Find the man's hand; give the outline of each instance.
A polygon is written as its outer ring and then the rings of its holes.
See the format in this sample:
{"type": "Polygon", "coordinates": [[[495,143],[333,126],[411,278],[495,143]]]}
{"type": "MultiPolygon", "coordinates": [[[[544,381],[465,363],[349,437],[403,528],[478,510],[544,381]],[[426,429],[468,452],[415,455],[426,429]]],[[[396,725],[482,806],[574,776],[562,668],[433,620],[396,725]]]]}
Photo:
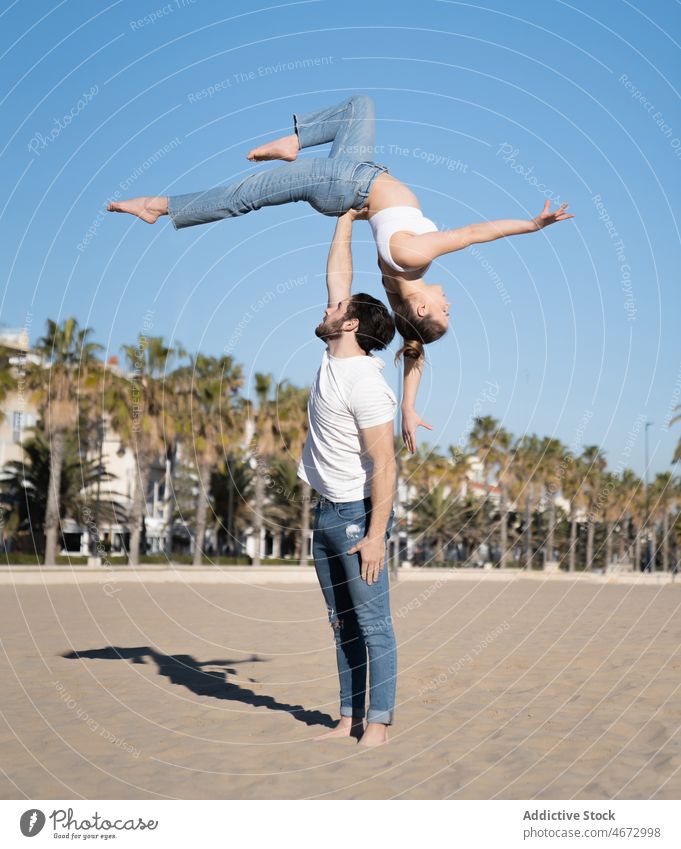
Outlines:
{"type": "Polygon", "coordinates": [[[412,408],[402,408],[402,438],[409,452],[413,454],[416,450],[416,429],[420,426],[432,431],[432,426],[423,421],[417,412],[412,408]]]}
{"type": "Polygon", "coordinates": [[[361,562],[361,577],[370,585],[378,580],[380,572],[384,565],[385,551],[385,540],[384,536],[372,538],[366,536],[347,552],[349,554],[359,553],[361,562]]]}
{"type": "Polygon", "coordinates": [[[540,214],[531,220],[534,225],[534,229],[539,230],[558,221],[566,220],[575,216],[572,214],[567,214],[565,210],[569,204],[563,203],[553,212],[550,211],[551,201],[546,200],[543,210],[540,214]]]}

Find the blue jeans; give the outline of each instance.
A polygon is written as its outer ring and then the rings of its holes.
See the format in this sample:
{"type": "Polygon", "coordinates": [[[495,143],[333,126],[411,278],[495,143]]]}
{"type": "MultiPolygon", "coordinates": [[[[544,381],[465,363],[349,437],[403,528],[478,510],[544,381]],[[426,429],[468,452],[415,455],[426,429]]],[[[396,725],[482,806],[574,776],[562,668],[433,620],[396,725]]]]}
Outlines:
{"type": "Polygon", "coordinates": [[[294,124],[301,148],[333,142],[328,158],[305,158],[249,176],[231,184],[204,191],[168,197],[168,213],[176,229],[238,216],[265,207],[301,201],[309,203],[316,211],[329,216],[338,216],[351,209],[361,209],[365,204],[373,181],[387,167],[369,161],[374,149],[375,126],[373,101],[365,96],[354,96],[334,106],[302,115],[294,114],[294,124]]]}
{"type": "MultiPolygon", "coordinates": [[[[367,673],[367,651],[369,663],[369,708],[366,716],[368,722],[392,724],[395,706],[397,665],[395,640],[390,609],[388,567],[386,561],[376,582],[370,585],[361,577],[360,556],[346,554],[365,535],[371,516],[370,498],[352,502],[334,503],[320,496],[314,518],[313,552],[315,567],[326,605],[335,640],[340,689],[340,716],[364,717],[367,673]]],[[[389,539],[393,519],[391,515],[386,532],[386,543],[389,539]]]]}

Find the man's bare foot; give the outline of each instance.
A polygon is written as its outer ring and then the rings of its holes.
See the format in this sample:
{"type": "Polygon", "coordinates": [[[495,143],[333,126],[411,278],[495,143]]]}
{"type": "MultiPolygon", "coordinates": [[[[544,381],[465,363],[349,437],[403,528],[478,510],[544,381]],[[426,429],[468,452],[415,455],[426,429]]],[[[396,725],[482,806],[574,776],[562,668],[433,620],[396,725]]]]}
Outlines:
{"type": "Polygon", "coordinates": [[[247,159],[251,161],[281,160],[290,161],[294,161],[297,157],[299,149],[298,137],[295,133],[265,144],[251,150],[247,155],[247,159]]]}
{"type": "Polygon", "coordinates": [[[132,214],[144,221],[151,224],[155,223],[159,216],[167,214],[168,205],[167,201],[167,197],[139,197],[128,200],[108,202],[107,210],[113,212],[123,212],[132,214]]]}
{"type": "Polygon", "coordinates": [[[354,737],[358,739],[362,736],[363,728],[363,719],[360,717],[347,717],[343,716],[334,729],[312,738],[315,741],[317,741],[337,738],[354,737]]]}
{"type": "Polygon", "coordinates": [[[382,723],[375,723],[369,722],[359,742],[359,745],[371,747],[387,744],[388,740],[388,726],[382,723]]]}

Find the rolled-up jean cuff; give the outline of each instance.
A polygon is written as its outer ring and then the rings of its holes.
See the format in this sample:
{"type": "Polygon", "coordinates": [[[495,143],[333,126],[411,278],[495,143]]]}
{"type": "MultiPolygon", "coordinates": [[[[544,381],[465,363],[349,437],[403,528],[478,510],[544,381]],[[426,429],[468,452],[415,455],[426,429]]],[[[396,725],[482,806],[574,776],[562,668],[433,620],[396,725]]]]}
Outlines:
{"type": "Polygon", "coordinates": [[[343,718],[345,716],[359,718],[364,718],[365,714],[364,710],[360,711],[349,706],[340,706],[340,714],[343,718]]]}
{"type": "Polygon", "coordinates": [[[375,710],[369,709],[367,716],[367,721],[370,723],[380,723],[388,725],[391,725],[393,721],[393,712],[388,710],[380,711],[382,710],[375,710]]]}
{"type": "Polygon", "coordinates": [[[181,229],[184,225],[182,219],[181,205],[174,196],[168,196],[167,201],[167,213],[175,230],[181,229]]]}
{"type": "Polygon", "coordinates": [[[303,142],[300,138],[300,130],[307,126],[300,121],[300,117],[297,113],[293,113],[293,126],[294,132],[298,139],[299,143],[299,148],[303,149],[304,145],[303,142]]]}

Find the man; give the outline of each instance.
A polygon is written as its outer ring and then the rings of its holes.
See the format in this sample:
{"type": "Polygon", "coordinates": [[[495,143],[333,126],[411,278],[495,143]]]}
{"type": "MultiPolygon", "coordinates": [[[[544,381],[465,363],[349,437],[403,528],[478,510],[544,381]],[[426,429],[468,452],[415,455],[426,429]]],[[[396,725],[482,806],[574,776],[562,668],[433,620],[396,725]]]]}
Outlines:
{"type": "Polygon", "coordinates": [[[340,690],[340,720],[333,730],[315,739],[354,736],[366,747],[388,742],[387,728],[393,721],[396,686],[396,647],[390,611],[386,545],[392,525],[396,475],[393,434],[396,398],[380,372],[385,363],[370,352],[385,348],[395,334],[394,322],[384,304],[367,294],[351,295],[352,261],[350,245],[353,219],[362,213],[350,212],[338,218],[327,264],[328,306],[315,334],[328,345],[311,391],[308,407],[309,429],[298,473],[319,495],[314,521],[313,552],[315,566],[335,638],[340,690]],[[369,706],[364,727],[368,651],[369,665],[369,706]]]}

